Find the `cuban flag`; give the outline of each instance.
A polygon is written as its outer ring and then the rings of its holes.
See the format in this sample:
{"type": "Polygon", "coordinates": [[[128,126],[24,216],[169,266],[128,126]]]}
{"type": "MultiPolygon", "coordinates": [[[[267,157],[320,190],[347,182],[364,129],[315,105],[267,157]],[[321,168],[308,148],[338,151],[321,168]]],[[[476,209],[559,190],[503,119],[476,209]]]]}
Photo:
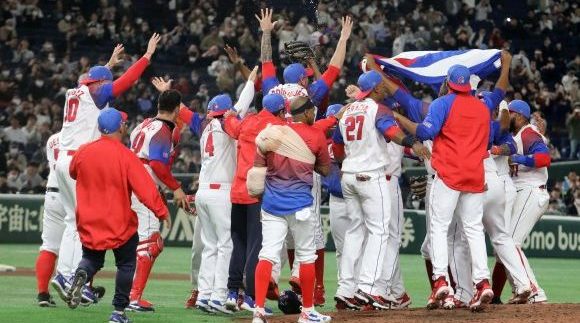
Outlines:
{"type": "Polygon", "coordinates": [[[445,80],[448,70],[452,65],[459,64],[468,67],[471,73],[478,76],[482,79],[495,72],[501,67],[500,57],[501,55],[500,50],[494,49],[485,50],[475,49],[470,50],[442,51],[416,51],[404,52],[394,57],[390,58],[374,55],[376,62],[383,70],[386,74],[394,76],[401,79],[408,79],[417,82],[430,85],[437,90],[445,80]]]}

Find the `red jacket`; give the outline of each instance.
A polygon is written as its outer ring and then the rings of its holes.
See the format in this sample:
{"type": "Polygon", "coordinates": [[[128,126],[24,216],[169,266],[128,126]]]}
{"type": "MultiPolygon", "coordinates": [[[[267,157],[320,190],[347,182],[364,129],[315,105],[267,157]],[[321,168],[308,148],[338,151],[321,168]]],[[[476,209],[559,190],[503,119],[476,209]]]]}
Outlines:
{"type": "Polygon", "coordinates": [[[163,201],[156,186],[140,160],[127,148],[119,141],[109,137],[102,137],[97,140],[80,147],[72,159],[69,170],[72,178],[76,180],[76,193],[77,197],[76,220],[78,232],[83,246],[93,250],[101,250],[114,249],[122,245],[136,233],[138,225],[137,215],[131,208],[131,194],[134,193],[142,203],[150,209],[161,220],[166,219],[169,214],[167,207],[163,201]]]}
{"type": "Polygon", "coordinates": [[[248,116],[242,120],[240,120],[233,116],[227,117],[224,121],[224,130],[228,135],[237,140],[237,167],[231,191],[231,202],[238,204],[252,204],[260,201],[252,197],[248,193],[246,185],[247,174],[249,170],[254,164],[254,160],[256,153],[256,147],[255,140],[258,134],[269,124],[275,124],[279,125],[287,123],[275,116],[265,109],[260,112],[260,113],[248,116]]]}

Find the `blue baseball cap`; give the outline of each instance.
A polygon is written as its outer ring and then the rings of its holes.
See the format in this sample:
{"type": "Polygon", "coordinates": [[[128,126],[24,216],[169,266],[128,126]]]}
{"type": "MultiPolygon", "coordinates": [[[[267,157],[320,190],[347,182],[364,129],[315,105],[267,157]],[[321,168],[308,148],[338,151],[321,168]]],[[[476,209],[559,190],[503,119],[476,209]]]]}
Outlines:
{"type": "Polygon", "coordinates": [[[279,94],[272,93],[267,95],[263,97],[262,104],[262,105],[265,109],[273,114],[277,114],[281,110],[285,109],[285,100],[283,96],[279,94]]]}
{"type": "Polygon", "coordinates": [[[531,109],[530,111],[530,106],[525,101],[519,100],[513,100],[508,104],[508,108],[510,112],[515,112],[520,114],[528,119],[530,119],[531,109]]]}
{"type": "Polygon", "coordinates": [[[461,92],[471,92],[470,78],[471,74],[468,68],[462,65],[457,64],[450,67],[448,71],[447,77],[447,81],[450,88],[456,91],[461,92]]]}
{"type": "Polygon", "coordinates": [[[361,91],[355,98],[358,100],[360,100],[368,96],[372,91],[374,89],[382,82],[382,78],[380,74],[376,70],[371,70],[360,75],[357,84],[361,91]]]}
{"type": "Polygon", "coordinates": [[[283,76],[286,83],[297,83],[305,77],[313,76],[313,71],[309,68],[305,68],[302,64],[298,63],[293,63],[288,66],[284,69],[283,76]]]}
{"type": "Polygon", "coordinates": [[[208,111],[208,116],[211,117],[222,115],[227,111],[231,109],[233,105],[231,98],[228,94],[221,94],[214,97],[209,101],[207,109],[208,111]]]}
{"type": "Polygon", "coordinates": [[[326,113],[326,117],[334,116],[335,115],[342,109],[343,105],[341,104],[334,104],[329,106],[328,107],[326,113]]]}
{"type": "Polygon", "coordinates": [[[127,114],[116,109],[111,107],[109,107],[101,110],[98,117],[98,127],[100,132],[104,134],[110,134],[116,132],[120,128],[123,123],[127,121],[127,114]]]}
{"type": "Polygon", "coordinates": [[[87,77],[79,81],[80,84],[89,84],[94,82],[106,80],[111,81],[113,80],[113,76],[108,67],[102,66],[97,65],[90,68],[89,72],[87,77]]]}

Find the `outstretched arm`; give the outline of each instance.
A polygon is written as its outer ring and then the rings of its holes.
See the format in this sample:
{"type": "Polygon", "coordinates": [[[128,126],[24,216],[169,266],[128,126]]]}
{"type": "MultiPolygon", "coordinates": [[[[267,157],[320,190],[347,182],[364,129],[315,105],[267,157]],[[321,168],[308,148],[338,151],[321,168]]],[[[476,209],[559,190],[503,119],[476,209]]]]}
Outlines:
{"type": "Polygon", "coordinates": [[[244,118],[252,102],[254,97],[255,91],[254,83],[257,77],[258,66],[255,66],[251,72],[247,81],[242,91],[238,100],[234,106],[234,109],[237,113],[240,118],[244,118]]]}
{"type": "Polygon", "coordinates": [[[353,23],[351,17],[347,16],[342,18],[341,22],[342,24],[342,28],[340,37],[338,41],[337,46],[333,55],[328,65],[334,66],[341,70],[345,59],[346,52],[347,42],[351,34],[353,23]]]}
{"type": "Polygon", "coordinates": [[[143,57],[131,66],[123,75],[113,82],[112,87],[112,95],[116,97],[130,89],[143,73],[145,69],[148,65],[150,61],[151,57],[155,51],[158,44],[161,38],[159,34],[155,33],[150,39],[148,45],[147,50],[143,57]]]}
{"type": "Polygon", "coordinates": [[[262,32],[261,43],[261,60],[264,64],[264,62],[272,61],[272,56],[271,33],[276,22],[272,22],[272,16],[273,10],[267,8],[261,10],[261,16],[255,15],[256,19],[259,21],[262,32]]]}
{"type": "Polygon", "coordinates": [[[235,68],[241,73],[244,80],[248,80],[249,76],[250,76],[251,70],[244,63],[238,53],[236,48],[234,47],[230,47],[230,46],[226,44],[224,48],[230,60],[234,65],[235,68]]]}
{"type": "Polygon", "coordinates": [[[110,69],[111,69],[123,61],[120,57],[122,54],[124,50],[124,46],[122,44],[118,44],[114,49],[114,50],[109,60],[105,66],[110,69]]]}

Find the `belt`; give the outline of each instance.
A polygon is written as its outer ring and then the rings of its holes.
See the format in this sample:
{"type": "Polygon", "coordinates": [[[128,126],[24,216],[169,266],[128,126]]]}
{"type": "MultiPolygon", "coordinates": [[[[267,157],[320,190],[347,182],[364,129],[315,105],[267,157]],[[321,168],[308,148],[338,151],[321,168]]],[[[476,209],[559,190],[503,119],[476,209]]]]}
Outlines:
{"type": "MultiPolygon", "coordinates": [[[[368,181],[372,178],[371,177],[367,175],[357,174],[356,173],[355,177],[357,181],[368,181]]],[[[392,177],[391,175],[386,175],[385,177],[387,181],[390,181],[392,177]]]]}
{"type": "Polygon", "coordinates": [[[59,189],[54,187],[47,187],[46,191],[47,193],[50,192],[58,193],[59,191],[59,189]]]}
{"type": "Polygon", "coordinates": [[[541,189],[546,189],[547,188],[546,185],[542,185],[538,187],[541,189]]]}
{"type": "Polygon", "coordinates": [[[150,161],[148,159],[140,158],[139,157],[140,161],[144,164],[147,164],[148,165],[150,161]]]}
{"type": "Polygon", "coordinates": [[[69,156],[73,156],[76,152],[76,150],[69,150],[68,152],[67,150],[67,155],[69,156]]]}

